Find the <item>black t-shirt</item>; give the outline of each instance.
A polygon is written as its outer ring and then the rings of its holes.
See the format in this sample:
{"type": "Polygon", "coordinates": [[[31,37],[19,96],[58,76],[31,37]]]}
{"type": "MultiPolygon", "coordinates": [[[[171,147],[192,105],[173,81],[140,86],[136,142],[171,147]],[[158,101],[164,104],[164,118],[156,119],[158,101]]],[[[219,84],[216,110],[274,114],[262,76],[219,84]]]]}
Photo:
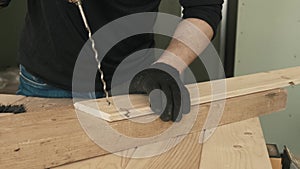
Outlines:
{"type": "MultiPolygon", "coordinates": [[[[70,3],[65,0],[28,0],[28,9],[25,21],[25,25],[21,37],[19,53],[19,61],[30,73],[41,78],[46,82],[57,87],[68,90],[72,90],[72,79],[74,66],[79,53],[88,38],[81,16],[76,5],[70,3]]],[[[131,14],[143,12],[157,12],[161,0],[84,0],[83,5],[88,21],[93,32],[110,22],[121,17],[131,14]]],[[[154,42],[153,35],[149,34],[143,34],[126,39],[112,48],[103,59],[102,65],[107,81],[110,81],[115,69],[118,65],[125,57],[134,52],[139,50],[154,47],[154,42]]],[[[183,14],[183,18],[199,18],[204,20],[212,26],[215,31],[221,18],[221,11],[223,0],[180,0],[181,5],[184,7],[183,14]]]]}

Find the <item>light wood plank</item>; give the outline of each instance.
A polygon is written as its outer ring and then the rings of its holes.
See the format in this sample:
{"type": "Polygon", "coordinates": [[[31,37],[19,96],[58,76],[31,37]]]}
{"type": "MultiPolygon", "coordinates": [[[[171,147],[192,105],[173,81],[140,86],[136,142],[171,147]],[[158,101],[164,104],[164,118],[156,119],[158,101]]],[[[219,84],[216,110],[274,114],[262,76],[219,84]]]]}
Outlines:
{"type": "MultiPolygon", "coordinates": [[[[78,161],[104,155],[109,153],[99,147],[89,139],[79,124],[75,111],[72,109],[56,109],[39,112],[34,112],[0,118],[0,168],[48,168],[78,161]]],[[[231,123],[284,109],[286,102],[286,91],[279,89],[277,90],[269,91],[233,98],[227,100],[223,117],[219,125],[231,123]]],[[[130,135],[138,137],[147,137],[162,131],[168,129],[171,123],[165,123],[157,120],[149,124],[140,124],[125,120],[117,122],[110,123],[110,125],[126,135],[130,135]]],[[[190,133],[200,132],[209,110],[210,104],[208,103],[200,107],[200,113],[196,120],[196,122],[190,133]]],[[[120,142],[115,143],[111,141],[118,146],[116,150],[124,150],[151,143],[146,143],[124,144],[120,142]]],[[[181,133],[174,133],[173,138],[183,134],[181,133]]],[[[188,117],[184,116],[183,120],[188,117]]]]}
{"type": "Polygon", "coordinates": [[[0,104],[4,105],[8,105],[13,104],[18,101],[24,98],[25,98],[25,96],[17,95],[1,94],[0,100],[0,104]]]}
{"type": "Polygon", "coordinates": [[[222,126],[217,129],[212,137],[203,146],[202,154],[201,158],[200,169],[214,169],[218,168],[229,169],[272,169],[267,150],[266,145],[260,123],[258,118],[254,118],[248,120],[222,126]]]}
{"type": "MultiPolygon", "coordinates": [[[[228,99],[227,98],[223,114],[220,120],[220,125],[231,123],[234,121],[239,121],[244,120],[262,115],[280,111],[284,109],[286,105],[287,99],[287,95],[285,89],[274,89],[276,90],[267,91],[244,96],[228,99]]],[[[113,128],[124,135],[136,138],[142,138],[154,136],[158,135],[162,133],[175,124],[171,122],[165,123],[167,122],[162,123],[158,117],[156,120],[148,123],[136,123],[135,121],[127,120],[118,121],[110,123],[113,128]]],[[[199,107],[192,106],[192,112],[198,113],[194,124],[190,132],[200,131],[203,127],[205,123],[208,116],[209,112],[212,108],[210,103],[205,103],[207,104],[203,104],[199,107]]],[[[191,120],[195,115],[188,114],[184,115],[180,125],[188,125],[191,120]]],[[[142,116],[141,119],[146,118],[144,119],[150,118],[155,115],[149,116],[142,116]]],[[[174,135],[186,134],[179,131],[174,135]]],[[[95,117],[94,120],[98,120],[95,117]]],[[[218,106],[218,104],[213,106],[218,106]]]]}
{"type": "Polygon", "coordinates": [[[130,169],[134,168],[149,169],[155,169],[160,168],[169,169],[190,168],[188,169],[198,168],[199,164],[202,146],[199,142],[199,133],[193,133],[195,134],[190,134],[185,137],[181,136],[174,138],[170,138],[169,140],[163,141],[156,143],[138,147],[120,152],[116,156],[115,154],[111,154],[90,159],[66,165],[55,168],[56,169],[97,169],[101,168],[110,169],[130,169]],[[172,144],[177,141],[183,139],[180,143],[170,150],[158,155],[152,157],[144,158],[137,158],[136,157],[140,155],[144,155],[144,151],[145,152],[149,153],[149,151],[155,152],[161,150],[167,149],[168,147],[174,145],[172,144]],[[129,158],[134,156],[135,158],[129,158]]]}
{"type": "MultiPolygon", "coordinates": [[[[231,78],[224,80],[220,80],[207,82],[203,83],[186,85],[191,95],[191,105],[197,105],[226,98],[230,98],[249,94],[279,88],[300,84],[300,67],[294,67],[285,69],[266,72],[231,78]],[[211,90],[217,88],[212,86],[219,86],[216,92],[215,90],[212,96],[213,91],[211,90]]],[[[112,101],[114,101],[112,105],[107,105],[106,99],[91,100],[79,102],[78,101],[75,105],[76,108],[82,111],[111,122],[111,121],[115,121],[142,116],[153,113],[151,110],[147,101],[147,97],[139,96],[130,96],[125,95],[123,96],[119,96],[109,99],[112,101]],[[133,106],[132,107],[128,101],[126,101],[129,96],[133,106]],[[114,104],[114,102],[118,102],[118,105],[114,104]]]]}
{"type": "Polygon", "coordinates": [[[53,110],[57,109],[61,109],[65,108],[66,109],[73,108],[73,103],[72,99],[64,98],[48,98],[30,97],[25,97],[25,98],[16,102],[16,104],[24,104],[26,108],[27,112],[34,112],[38,111],[40,112],[45,111],[50,109],[53,110]]]}
{"type": "MultiPolygon", "coordinates": [[[[68,109],[73,108],[73,103],[72,99],[65,99],[49,98],[29,97],[24,96],[20,95],[8,95],[2,94],[0,98],[0,104],[6,105],[10,105],[14,104],[15,105],[19,105],[23,104],[25,106],[27,114],[28,113],[38,111],[42,112],[50,109],[54,110],[57,109],[61,109],[63,108],[68,109]]],[[[1,113],[0,116],[1,117],[5,116],[12,115],[11,113],[1,113]]]]}
{"type": "MultiPolygon", "coordinates": [[[[256,169],[258,168],[271,169],[265,142],[263,138],[263,135],[258,118],[251,119],[235,123],[228,125],[224,125],[218,128],[211,139],[203,145],[199,143],[199,137],[200,133],[195,133],[187,135],[182,142],[181,142],[175,147],[169,151],[160,155],[152,157],[139,159],[123,157],[111,154],[77,162],[55,168],[56,169],[97,169],[101,168],[110,169],[130,169],[134,168],[147,169],[155,169],[159,168],[170,169],[180,169],[184,168],[193,169],[213,169],[217,168],[244,169],[256,169]],[[203,149],[202,153],[201,153],[202,147],[203,149]],[[201,160],[201,154],[203,158],[201,160]]],[[[145,151],[155,149],[162,149],[168,146],[172,140],[164,141],[160,144],[152,144],[120,152],[120,154],[132,156],[140,150],[145,151]]]]}

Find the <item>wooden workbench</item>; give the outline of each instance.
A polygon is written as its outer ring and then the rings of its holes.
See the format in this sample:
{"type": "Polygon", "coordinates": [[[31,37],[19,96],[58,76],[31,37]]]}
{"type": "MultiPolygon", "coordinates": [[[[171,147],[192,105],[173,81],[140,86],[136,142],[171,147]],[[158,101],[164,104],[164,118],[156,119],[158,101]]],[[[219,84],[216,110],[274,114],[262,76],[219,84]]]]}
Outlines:
{"type": "MultiPolygon", "coordinates": [[[[125,144],[116,140],[107,140],[114,142],[118,148],[113,152],[109,152],[98,146],[89,138],[80,124],[71,99],[47,99],[8,95],[0,95],[0,104],[24,104],[27,109],[26,113],[14,115],[10,114],[1,115],[0,120],[0,168],[76,168],[84,169],[88,168],[121,169],[142,169],[146,168],[161,169],[179,169],[183,168],[192,169],[212,169],[219,168],[242,169],[272,169],[268,156],[266,146],[258,116],[280,111],[286,107],[287,94],[283,87],[296,85],[300,83],[300,67],[272,72],[267,72],[227,80],[227,89],[230,96],[226,99],[226,103],[222,117],[213,135],[203,144],[199,143],[200,134],[206,130],[202,130],[210,108],[213,107],[211,102],[201,104],[194,125],[188,133],[176,133],[171,137],[145,143],[125,144]],[[157,156],[146,158],[130,158],[143,151],[152,151],[164,149],[178,139],[183,139],[179,144],[162,154],[157,156]],[[127,157],[116,156],[114,152],[125,156],[127,157]]],[[[172,124],[156,120],[148,124],[139,124],[127,119],[108,123],[111,127],[128,136],[141,138],[155,135],[168,129],[172,124]]],[[[191,113],[183,116],[182,122],[189,117],[191,113]]],[[[200,83],[200,89],[204,88],[200,83]]]]}
{"type": "MultiPolygon", "coordinates": [[[[46,99],[7,95],[0,95],[0,104],[23,104],[29,109],[27,113],[16,115],[8,114],[0,116],[0,168],[89,168],[162,168],[201,168],[205,169],[224,168],[244,168],[255,169],[260,168],[269,169],[271,168],[259,120],[256,116],[259,114],[269,113],[283,108],[283,104],[273,107],[266,107],[265,112],[254,112],[249,109],[243,110],[245,114],[237,119],[224,119],[223,123],[239,122],[220,126],[206,144],[199,144],[199,132],[195,132],[186,136],[183,141],[174,148],[162,155],[150,158],[138,159],[133,159],[121,157],[104,151],[92,142],[80,127],[70,99],[46,99]]],[[[249,96],[244,101],[230,100],[227,104],[238,104],[247,107],[246,100],[256,100],[270,93],[276,92],[278,97],[275,101],[276,102],[285,97],[285,92],[280,90],[276,90],[249,96]]],[[[145,145],[137,147],[140,149],[146,148],[151,149],[166,145],[171,140],[162,140],[161,144],[145,145]]],[[[261,103],[256,102],[257,106],[265,106],[264,99],[260,99],[261,103]]],[[[129,149],[122,152],[125,153],[134,153],[134,149],[129,149]]],[[[236,111],[226,110],[232,113],[238,113],[241,109],[236,111]]],[[[229,110],[233,106],[229,106],[229,110]]]]}

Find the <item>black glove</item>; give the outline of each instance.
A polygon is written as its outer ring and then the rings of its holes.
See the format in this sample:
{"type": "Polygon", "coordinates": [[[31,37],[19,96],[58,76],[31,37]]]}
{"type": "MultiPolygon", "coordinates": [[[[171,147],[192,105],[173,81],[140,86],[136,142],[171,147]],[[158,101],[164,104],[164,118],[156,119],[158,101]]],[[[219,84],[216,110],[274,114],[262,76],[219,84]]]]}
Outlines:
{"type": "Polygon", "coordinates": [[[131,94],[147,94],[150,98],[151,109],[156,113],[160,114],[161,120],[166,121],[181,121],[182,115],[190,112],[190,96],[188,91],[180,79],[179,73],[176,69],[169,65],[162,63],[156,63],[150,67],[138,73],[133,79],[130,84],[129,90],[131,94]],[[164,93],[165,97],[159,94],[161,92],[156,92],[151,93],[155,89],[159,89],[164,93]]]}
{"type": "Polygon", "coordinates": [[[5,7],[7,7],[9,4],[11,0],[0,0],[0,8],[5,7]]]}

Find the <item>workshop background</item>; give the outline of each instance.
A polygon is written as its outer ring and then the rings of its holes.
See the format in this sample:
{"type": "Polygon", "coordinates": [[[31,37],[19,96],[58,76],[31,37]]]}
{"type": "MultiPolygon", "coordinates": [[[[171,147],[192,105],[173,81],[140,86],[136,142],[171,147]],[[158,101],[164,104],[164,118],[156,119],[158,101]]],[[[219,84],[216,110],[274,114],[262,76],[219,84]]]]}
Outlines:
{"type": "MultiPolygon", "coordinates": [[[[299,0],[280,1],[278,0],[225,0],[223,12],[224,16],[217,35],[213,43],[218,51],[228,77],[237,76],[264,71],[290,67],[300,65],[300,12],[299,8],[300,4],[299,0]]],[[[18,83],[17,78],[18,74],[17,61],[16,61],[19,37],[22,27],[25,15],[26,7],[26,1],[15,1],[12,1],[8,8],[0,10],[0,18],[1,22],[0,31],[0,49],[1,53],[0,62],[0,93],[11,93],[15,91],[18,83]]],[[[286,144],[294,154],[300,156],[300,90],[300,86],[288,88],[288,99],[287,110],[262,117],[261,120],[265,138],[267,143],[276,143],[281,151],[286,144]]],[[[174,2],[174,0],[163,0],[160,11],[180,15],[181,10],[179,4],[174,2]]],[[[198,72],[197,77],[197,81],[204,81],[203,76],[200,72],[205,72],[203,67],[199,68],[200,60],[191,65],[194,72],[198,72]]],[[[169,39],[164,37],[157,37],[159,40],[158,46],[165,47],[169,39]]]]}

